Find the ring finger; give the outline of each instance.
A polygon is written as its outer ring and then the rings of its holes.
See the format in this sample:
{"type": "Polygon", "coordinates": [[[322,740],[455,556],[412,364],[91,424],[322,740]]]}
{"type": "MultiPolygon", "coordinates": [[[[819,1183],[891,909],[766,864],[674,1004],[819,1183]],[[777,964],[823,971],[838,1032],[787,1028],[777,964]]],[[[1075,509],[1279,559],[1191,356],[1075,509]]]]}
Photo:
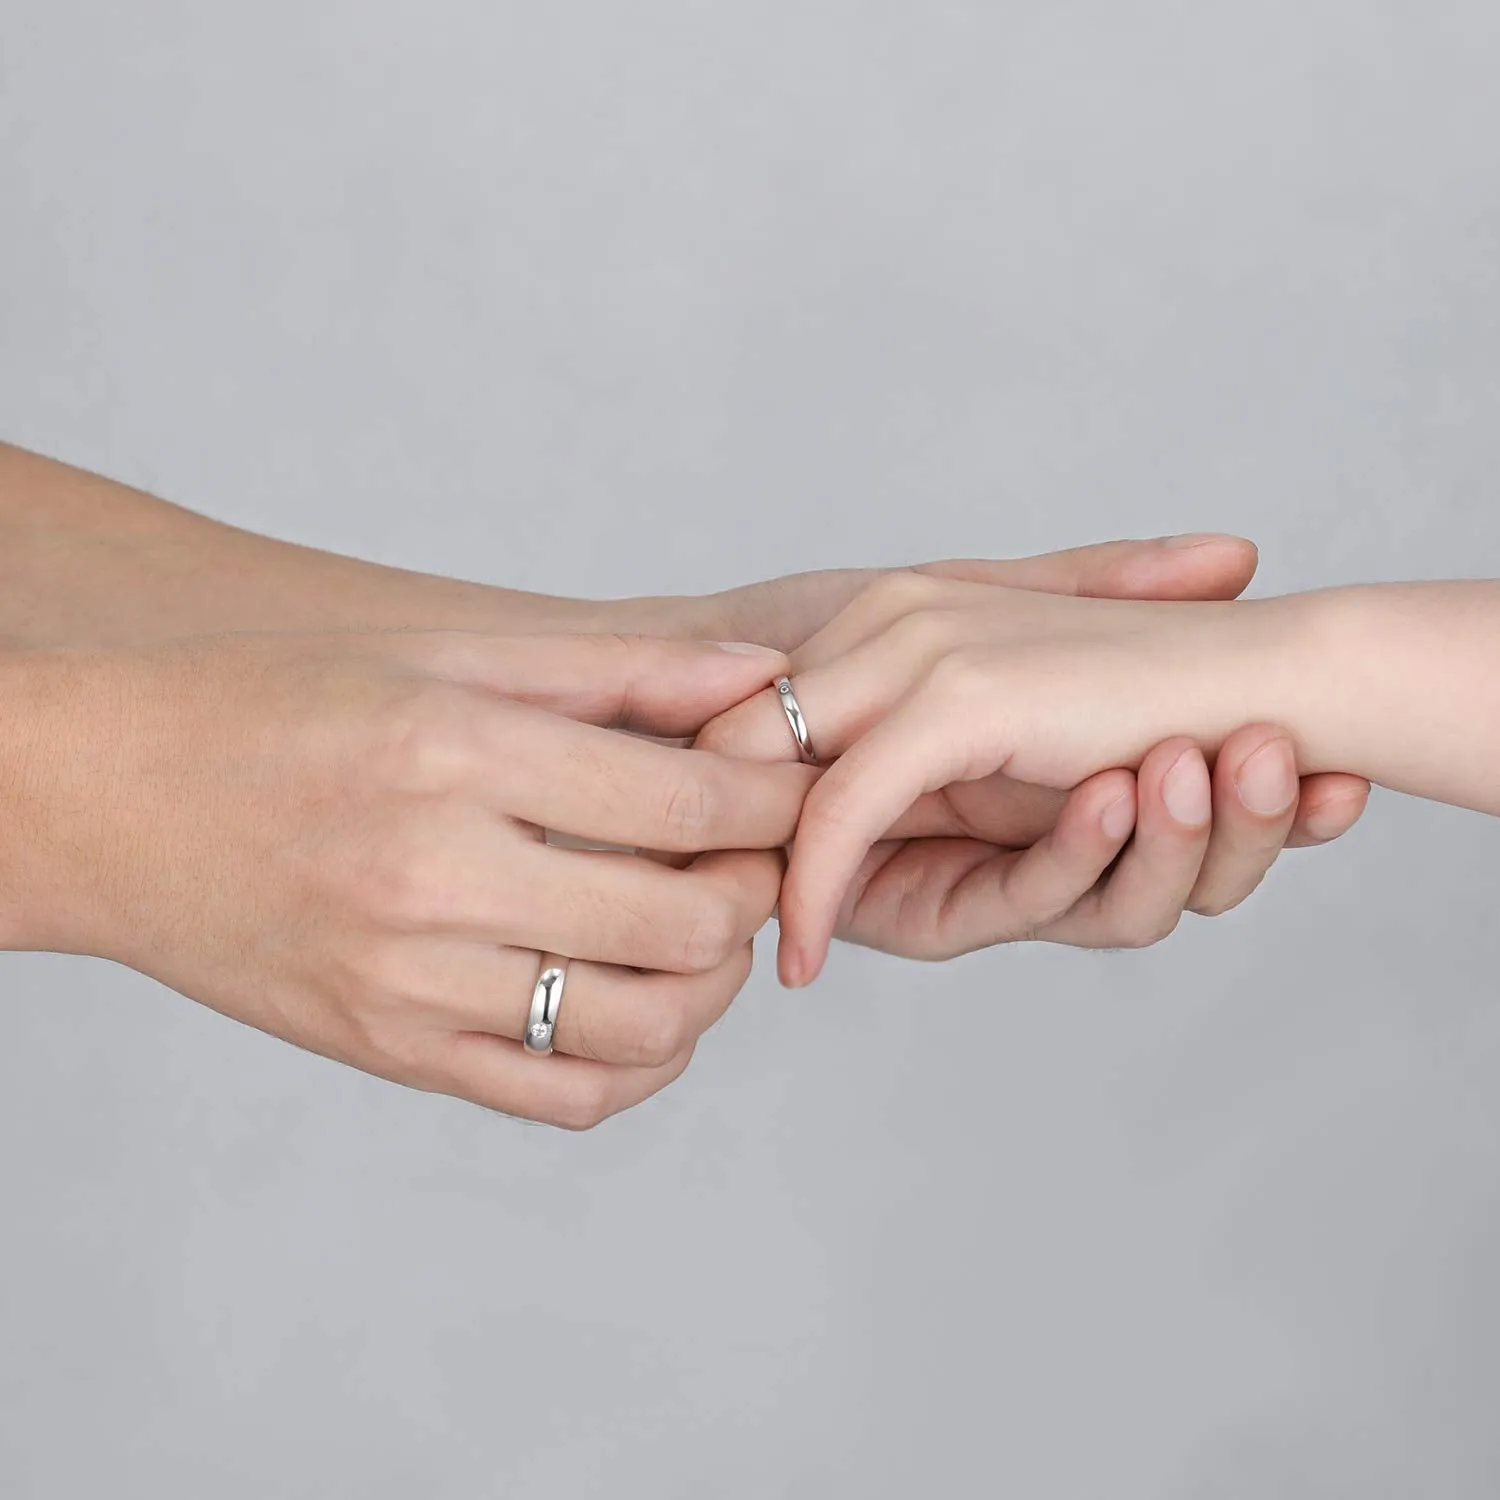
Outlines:
{"type": "MultiPolygon", "coordinates": [[[[752,972],[753,945],[747,942],[722,964],[706,972],[686,974],[644,972],[620,966],[572,959],[567,966],[553,1044],[558,1052],[620,1067],[661,1068],[694,1044],[725,1012],[752,972]]],[[[457,1029],[519,1040],[525,1035],[542,956],[535,951],[462,942],[424,959],[422,986],[445,1019],[457,1029]]]]}

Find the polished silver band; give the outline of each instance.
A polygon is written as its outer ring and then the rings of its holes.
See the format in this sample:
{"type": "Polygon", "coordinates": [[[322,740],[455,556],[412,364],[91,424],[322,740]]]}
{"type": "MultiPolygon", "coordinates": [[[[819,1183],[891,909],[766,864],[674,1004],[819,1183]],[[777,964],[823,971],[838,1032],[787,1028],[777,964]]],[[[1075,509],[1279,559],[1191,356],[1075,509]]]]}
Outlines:
{"type": "Polygon", "coordinates": [[[789,677],[783,676],[775,681],[779,699],[795,737],[802,761],[807,764],[818,765],[818,757],[813,747],[806,722],[789,677]]]}
{"type": "Polygon", "coordinates": [[[552,1052],[558,1018],[566,981],[569,959],[555,954],[541,954],[539,964],[539,973],[534,987],[526,1031],[523,1040],[526,1050],[538,1056],[548,1055],[552,1052]]]}

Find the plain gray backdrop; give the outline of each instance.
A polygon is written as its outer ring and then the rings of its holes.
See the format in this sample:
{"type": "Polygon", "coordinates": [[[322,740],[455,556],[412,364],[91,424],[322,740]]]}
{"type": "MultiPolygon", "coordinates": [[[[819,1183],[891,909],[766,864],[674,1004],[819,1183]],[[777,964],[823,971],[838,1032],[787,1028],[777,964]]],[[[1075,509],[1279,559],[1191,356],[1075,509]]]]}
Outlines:
{"type": "MultiPolygon", "coordinates": [[[[813,566],[1020,553],[1118,535],[1237,529],[1263,544],[1262,592],[1389,576],[1500,575],[1500,9],[1490,0],[1273,0],[1209,3],[575,3],[0,0],[0,433],[245,525],[394,563],[561,593],[693,592],[813,566]]],[[[781,993],[767,962],[678,1087],[592,1135],[555,1134],[373,1081],[228,1023],[123,970],[51,956],[0,957],[0,1491],[8,1497],[618,1497],[1025,1496],[1027,1500],[1486,1497],[1500,1493],[1500,1019],[1494,823],[1379,793],[1363,826],[1335,849],[1290,856],[1248,907],[1141,954],[1009,948],[930,968],[844,948],[811,993],[781,993]]]]}

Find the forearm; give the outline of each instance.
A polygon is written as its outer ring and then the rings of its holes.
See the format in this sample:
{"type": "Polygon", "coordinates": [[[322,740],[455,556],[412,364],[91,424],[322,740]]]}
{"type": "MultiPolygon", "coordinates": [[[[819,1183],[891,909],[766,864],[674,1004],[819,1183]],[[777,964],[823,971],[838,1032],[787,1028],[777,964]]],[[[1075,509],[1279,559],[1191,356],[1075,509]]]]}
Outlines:
{"type": "Polygon", "coordinates": [[[121,484],[0,443],[0,645],[130,645],[196,633],[247,630],[396,629],[473,629],[493,632],[612,629],[610,606],[502,589],[386,567],[264,537],[220,523],[121,484]]]}
{"type": "MultiPolygon", "coordinates": [[[[0,650],[0,950],[49,946],[43,937],[44,909],[56,910],[68,902],[57,867],[60,853],[78,832],[55,815],[59,802],[54,786],[68,747],[59,711],[67,694],[60,690],[58,667],[47,653],[0,650]]],[[[87,819],[89,803],[85,800],[71,811],[76,821],[87,819]]]]}
{"type": "Polygon", "coordinates": [[[1500,815],[1500,582],[1463,582],[1365,586],[1331,590],[1238,606],[1257,619],[1256,632],[1265,649],[1252,673],[1254,714],[1286,725],[1294,734],[1303,773],[1341,769],[1406,793],[1500,815]]]}

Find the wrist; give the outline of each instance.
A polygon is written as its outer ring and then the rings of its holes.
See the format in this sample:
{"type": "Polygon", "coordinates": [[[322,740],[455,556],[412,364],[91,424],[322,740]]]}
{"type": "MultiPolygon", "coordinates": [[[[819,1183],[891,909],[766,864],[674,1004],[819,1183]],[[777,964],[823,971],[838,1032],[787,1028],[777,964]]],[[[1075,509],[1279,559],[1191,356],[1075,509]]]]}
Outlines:
{"type": "Polygon", "coordinates": [[[1239,603],[1233,606],[1237,670],[1232,691],[1235,701],[1226,723],[1267,722],[1284,727],[1293,738],[1300,774],[1354,770],[1341,762],[1348,752],[1341,728],[1351,699],[1362,609],[1361,590],[1344,588],[1313,591],[1239,603]]]}

